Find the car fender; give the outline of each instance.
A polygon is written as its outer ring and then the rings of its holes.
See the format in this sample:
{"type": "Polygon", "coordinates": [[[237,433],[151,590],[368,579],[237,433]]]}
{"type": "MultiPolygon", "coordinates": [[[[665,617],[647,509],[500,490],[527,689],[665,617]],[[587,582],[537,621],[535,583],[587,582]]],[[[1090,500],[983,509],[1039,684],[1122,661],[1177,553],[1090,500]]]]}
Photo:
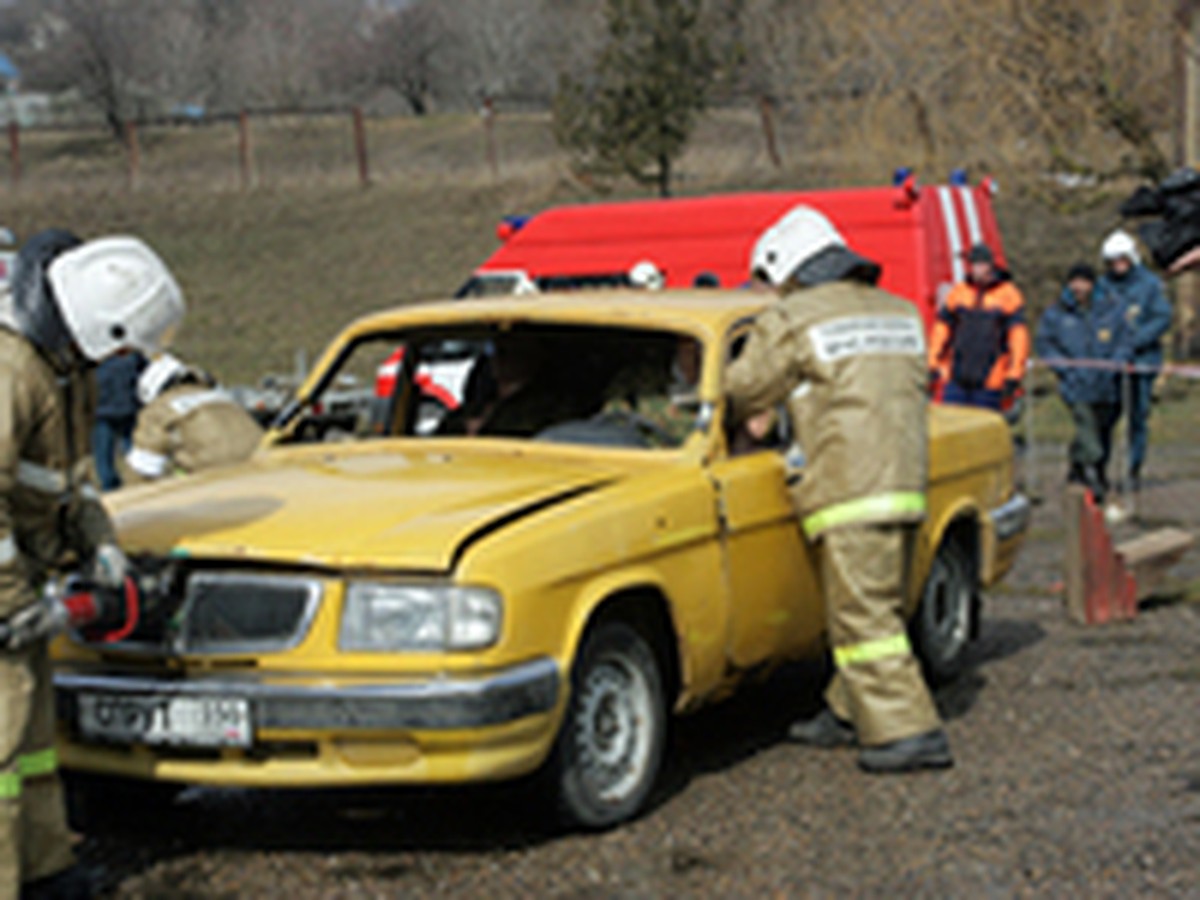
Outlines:
{"type": "Polygon", "coordinates": [[[696,666],[691,654],[688,640],[680,627],[676,608],[660,574],[654,568],[647,566],[636,566],[602,574],[588,581],[576,595],[564,635],[562,665],[565,673],[569,673],[588,627],[596,618],[601,609],[611,601],[645,592],[657,594],[663,598],[671,630],[669,637],[673,642],[678,666],[679,686],[673,701],[679,701],[688,696],[696,666]]]}

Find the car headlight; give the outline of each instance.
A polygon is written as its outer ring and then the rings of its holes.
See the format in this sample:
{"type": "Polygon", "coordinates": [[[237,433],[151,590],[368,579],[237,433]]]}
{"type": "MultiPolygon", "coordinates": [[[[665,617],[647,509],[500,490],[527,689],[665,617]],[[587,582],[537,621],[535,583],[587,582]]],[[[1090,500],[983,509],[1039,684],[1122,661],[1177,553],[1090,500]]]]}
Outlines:
{"type": "Polygon", "coordinates": [[[483,649],[498,641],[502,619],[502,600],[497,592],[485,588],[448,585],[422,585],[367,582],[350,582],[347,587],[344,602],[339,643],[341,649],[351,651],[426,651],[483,649]]]}

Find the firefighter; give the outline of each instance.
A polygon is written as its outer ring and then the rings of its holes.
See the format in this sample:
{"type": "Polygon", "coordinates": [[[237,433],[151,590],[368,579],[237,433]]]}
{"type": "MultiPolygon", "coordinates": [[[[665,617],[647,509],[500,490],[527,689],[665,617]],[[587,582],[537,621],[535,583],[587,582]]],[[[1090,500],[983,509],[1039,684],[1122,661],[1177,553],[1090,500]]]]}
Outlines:
{"type": "Polygon", "coordinates": [[[171,354],[163,354],[149,364],[138,380],[138,398],[142,407],[126,461],[134,482],[153,480],[172,474],[187,474],[240,462],[249,458],[261,443],[264,431],[252,416],[220,389],[206,372],[187,365],[171,354]]]}
{"type": "Polygon", "coordinates": [[[183,316],[183,294],[161,260],[142,241],[122,236],[83,242],[66,231],[52,230],[35,235],[19,252],[10,293],[0,294],[0,617],[4,638],[0,651],[0,898],[89,896],[90,890],[82,870],[74,863],[54,748],[54,708],[47,643],[59,621],[38,611],[49,608],[38,596],[38,585],[67,565],[86,565],[93,583],[112,589],[123,588],[128,567],[90,477],[88,440],[94,397],[89,368],[121,351],[154,352],[183,316]]]}
{"type": "Polygon", "coordinates": [[[826,693],[827,708],[814,718],[794,724],[788,734],[794,741],[824,747],[859,744],[859,765],[868,772],[898,772],[952,766],[951,750],[908,638],[902,613],[918,524],[925,516],[927,479],[927,417],[925,340],[921,316],[912,304],[874,288],[881,268],[851,251],[832,223],[813,208],[797,207],[762,235],[752,253],[753,276],[772,285],[782,298],[758,317],[741,354],[728,371],[726,387],[734,419],[752,430],[779,404],[785,404],[797,439],[807,456],[806,470],[792,492],[805,537],[816,544],[836,674],[826,693]]]}
{"type": "Polygon", "coordinates": [[[944,384],[943,399],[947,403],[978,406],[999,411],[1008,408],[1019,392],[1029,359],[1030,337],[1026,323],[1024,298],[1007,273],[999,267],[991,247],[981,243],[973,246],[966,255],[968,278],[951,289],[938,313],[931,334],[929,360],[930,388],[944,384]]]}

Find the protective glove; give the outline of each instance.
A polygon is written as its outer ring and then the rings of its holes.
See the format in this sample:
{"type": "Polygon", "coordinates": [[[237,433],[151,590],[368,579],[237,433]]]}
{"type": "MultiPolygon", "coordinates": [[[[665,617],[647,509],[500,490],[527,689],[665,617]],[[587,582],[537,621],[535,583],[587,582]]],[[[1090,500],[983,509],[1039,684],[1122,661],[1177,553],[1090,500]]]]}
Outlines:
{"type": "Polygon", "coordinates": [[[130,573],[130,565],[128,559],[120,548],[113,543],[102,544],[96,549],[92,562],[90,573],[90,580],[98,586],[112,590],[123,590],[126,579],[130,573]]]}
{"type": "Polygon", "coordinates": [[[1002,401],[1005,405],[1010,404],[1019,394],[1021,390],[1021,381],[1018,379],[1006,379],[1003,386],[1002,401]]]}
{"type": "Polygon", "coordinates": [[[51,637],[66,630],[70,621],[69,612],[57,597],[47,595],[36,602],[25,607],[14,614],[0,626],[0,645],[5,649],[14,651],[19,650],[39,640],[51,637]]]}

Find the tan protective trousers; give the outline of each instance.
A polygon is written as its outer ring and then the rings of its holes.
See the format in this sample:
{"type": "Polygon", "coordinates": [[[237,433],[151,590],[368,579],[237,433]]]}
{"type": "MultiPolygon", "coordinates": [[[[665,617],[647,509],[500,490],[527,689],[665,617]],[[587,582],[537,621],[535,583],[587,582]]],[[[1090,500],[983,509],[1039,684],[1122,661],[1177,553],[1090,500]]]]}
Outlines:
{"type": "Polygon", "coordinates": [[[925,733],[940,727],[940,721],[907,636],[903,608],[912,560],[916,528],[910,524],[852,526],[830,530],[821,537],[819,556],[829,638],[837,671],[826,693],[826,703],[837,717],[853,723],[861,746],[879,745],[925,733]]]}
{"type": "Polygon", "coordinates": [[[70,866],[74,861],[54,746],[55,718],[51,672],[45,640],[19,651],[0,651],[0,900],[16,900],[21,883],[48,877],[70,866]]]}

